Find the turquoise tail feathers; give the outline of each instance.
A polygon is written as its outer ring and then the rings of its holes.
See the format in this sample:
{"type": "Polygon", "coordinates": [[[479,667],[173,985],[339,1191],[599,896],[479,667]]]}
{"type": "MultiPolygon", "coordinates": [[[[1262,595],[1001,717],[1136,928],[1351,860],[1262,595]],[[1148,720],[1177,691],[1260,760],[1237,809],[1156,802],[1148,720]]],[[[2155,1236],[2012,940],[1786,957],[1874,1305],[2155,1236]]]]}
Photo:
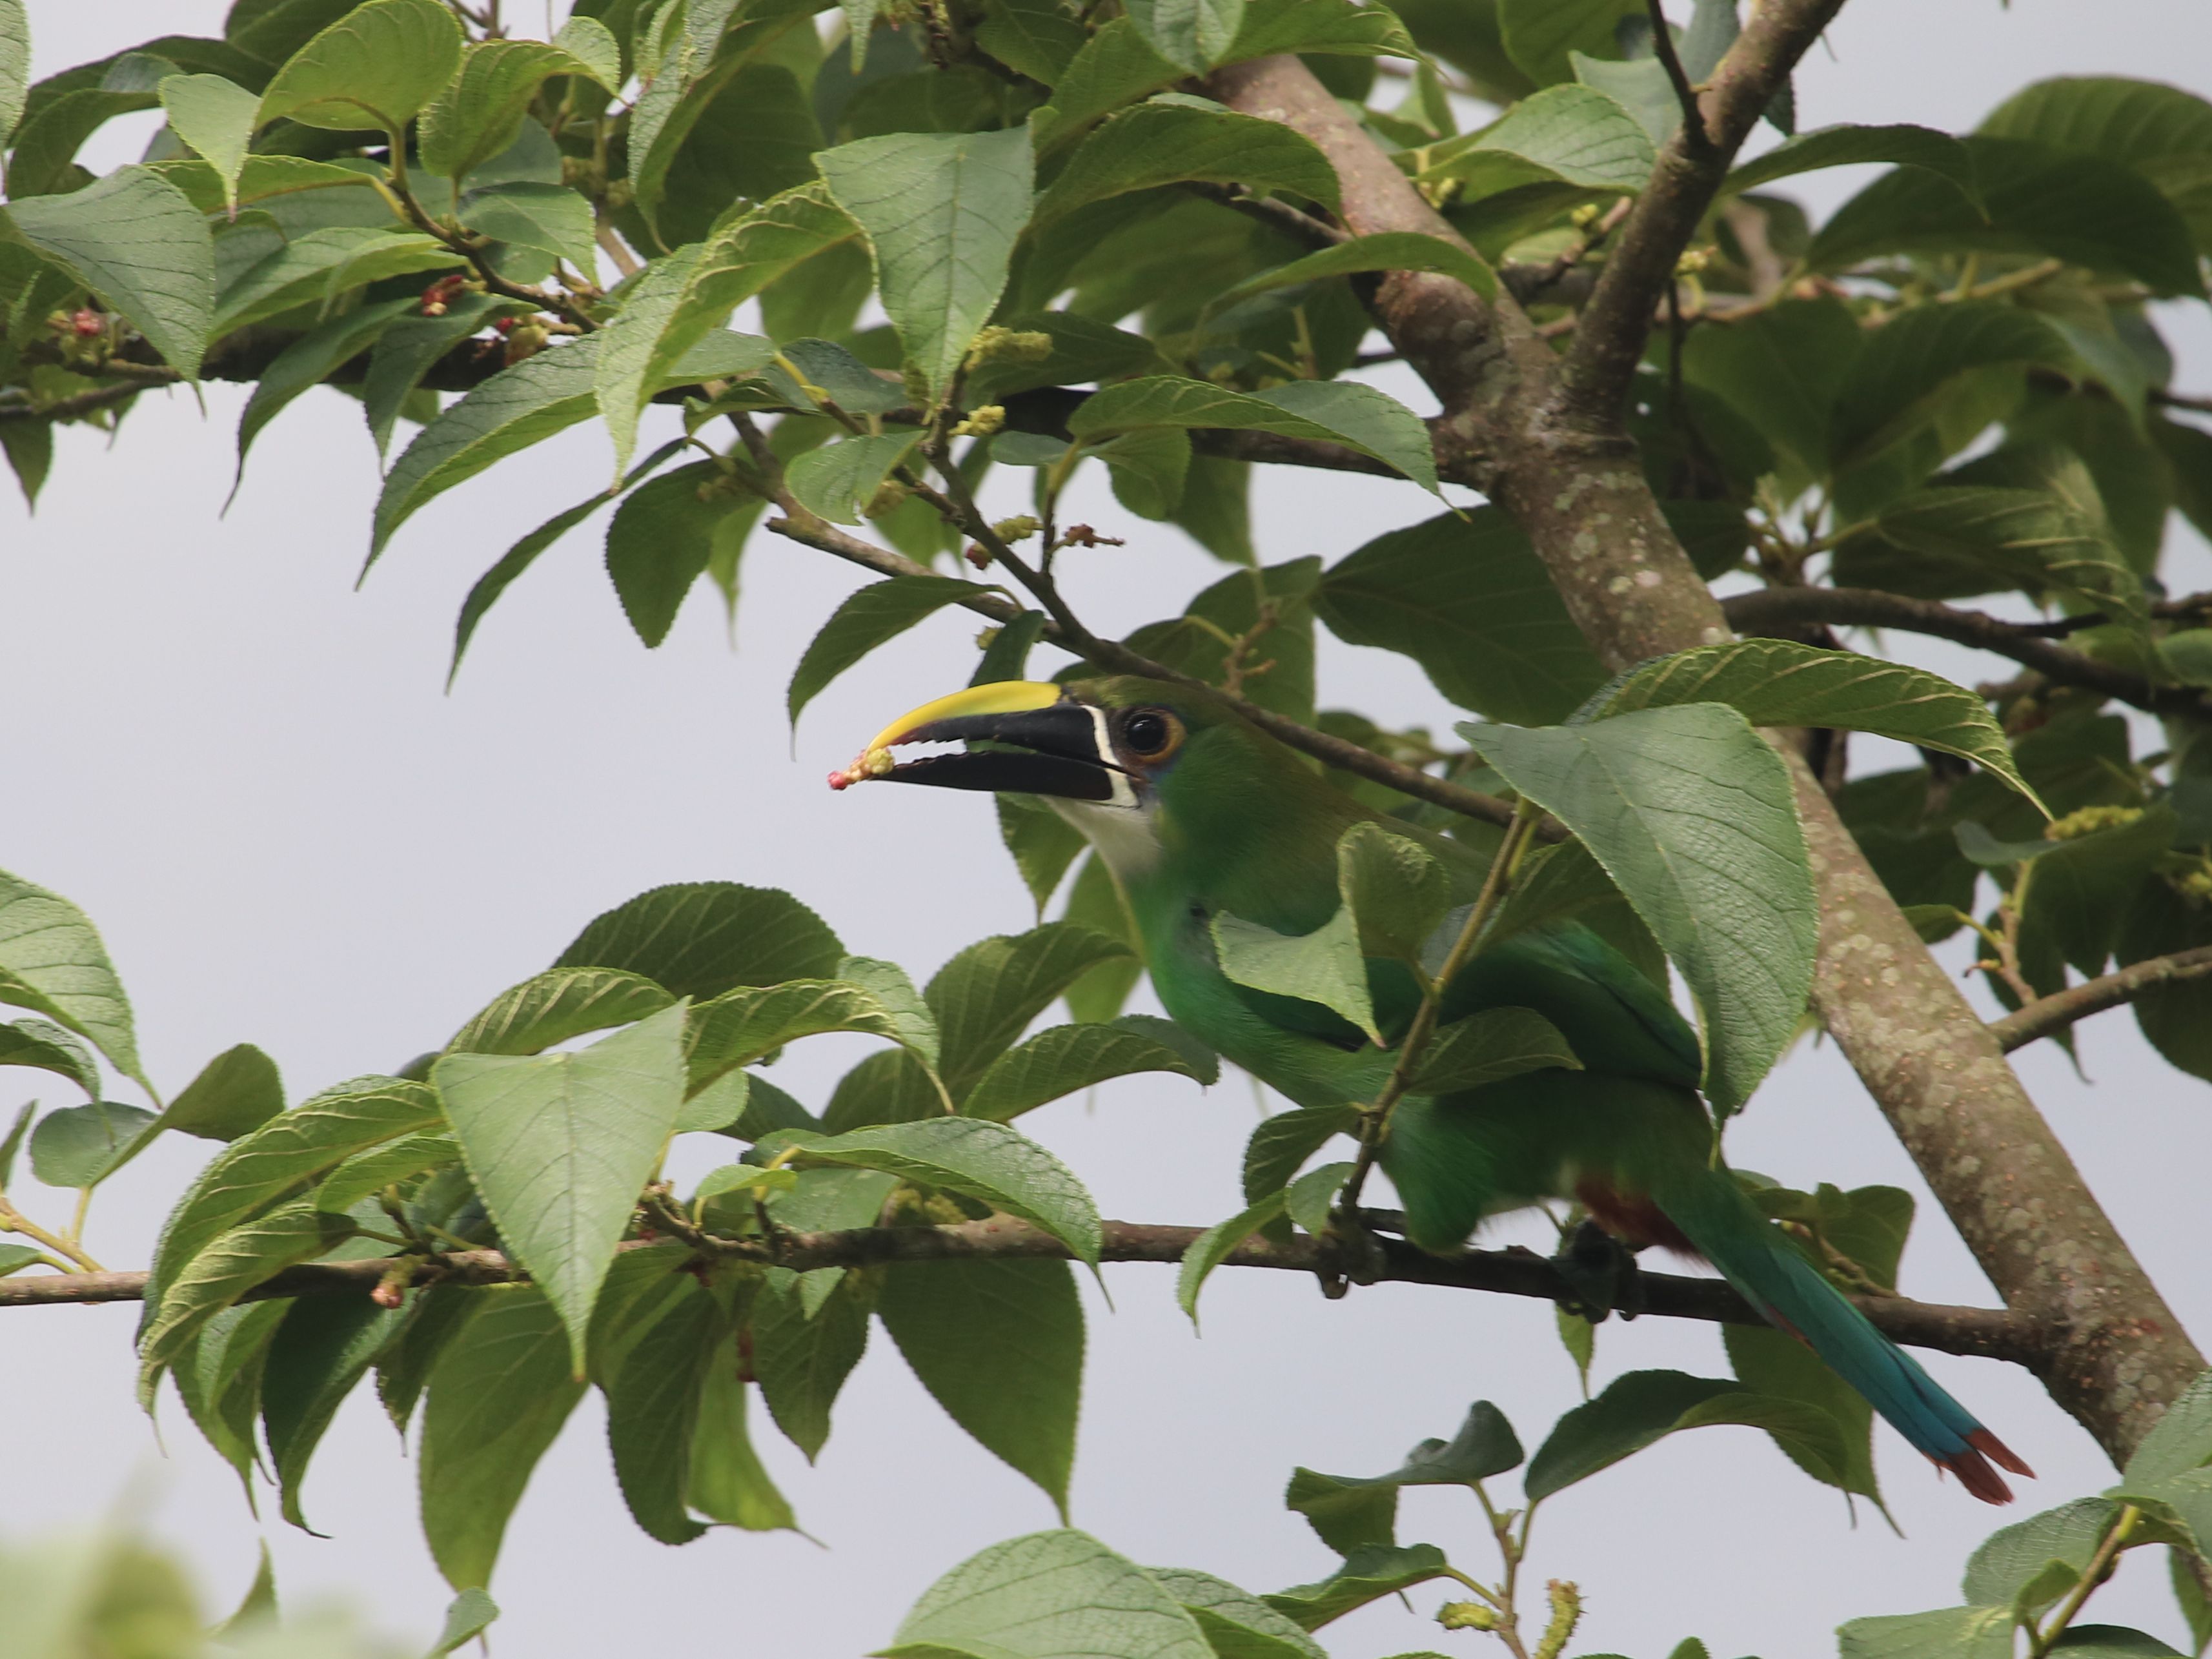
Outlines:
{"type": "Polygon", "coordinates": [[[1925,1456],[1957,1475],[1966,1492],[1987,1503],[2007,1504],[2013,1493],[1992,1464],[2031,1478],[2033,1472],[1871,1322],[1759,1214],[1725,1172],[1707,1170],[1661,1197],[1661,1206],[1705,1257],[1775,1326],[1805,1343],[1925,1456]]]}

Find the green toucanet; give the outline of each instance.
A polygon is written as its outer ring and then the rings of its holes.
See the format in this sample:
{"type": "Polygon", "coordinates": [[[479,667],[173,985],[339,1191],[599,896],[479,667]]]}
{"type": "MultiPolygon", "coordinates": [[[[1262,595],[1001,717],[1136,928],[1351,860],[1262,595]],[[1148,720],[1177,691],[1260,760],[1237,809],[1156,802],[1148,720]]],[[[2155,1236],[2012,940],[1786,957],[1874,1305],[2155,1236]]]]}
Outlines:
{"type": "MultiPolygon", "coordinates": [[[[1227,915],[1290,936],[1311,933],[1338,908],[1338,840],[1357,823],[1377,821],[1429,848],[1453,877],[1456,903],[1473,899],[1488,860],[1463,843],[1385,818],[1330,784],[1292,752],[1206,693],[1139,678],[1112,678],[1062,685],[1015,682],[983,684],[922,706],[884,731],[833,787],[872,778],[1042,797],[1084,833],[1111,870],[1133,915],[1146,967],[1165,1010],[1193,1034],[1303,1107],[1369,1103],[1382,1091],[1420,992],[1402,963],[1367,958],[1379,1045],[1330,1007],[1232,982],[1220,969],[1212,924],[1227,915]],[[896,747],[962,742],[988,746],[899,759],[896,747]]],[[[1520,933],[1474,956],[1445,988],[1438,1015],[1445,1024],[1492,1007],[1533,1009],[1562,1033],[1583,1069],[1547,1068],[1440,1097],[1407,1094],[1391,1115],[1379,1163],[1401,1196],[1411,1242],[1434,1253],[1458,1250],[1486,1218],[1555,1198],[1577,1200],[1600,1226],[1629,1246],[1662,1245],[1710,1261],[1775,1326],[1805,1342],[1920,1450],[1990,1503],[2012,1496],[1990,1462],[2022,1475],[2031,1471],[1814,1268],[1715,1161],[1697,1036],[1653,981],[1583,924],[1568,921],[1520,933]]]]}

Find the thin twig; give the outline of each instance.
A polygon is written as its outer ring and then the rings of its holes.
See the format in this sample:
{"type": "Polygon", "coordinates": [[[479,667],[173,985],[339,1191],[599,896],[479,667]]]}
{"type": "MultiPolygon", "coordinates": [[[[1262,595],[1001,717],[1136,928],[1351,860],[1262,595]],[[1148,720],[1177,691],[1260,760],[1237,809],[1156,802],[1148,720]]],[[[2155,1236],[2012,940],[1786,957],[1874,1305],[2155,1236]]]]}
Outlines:
{"type": "Polygon", "coordinates": [[[1661,0],[1647,0],[1647,9],[1651,27],[1655,54],[1665,70],[1682,112],[1682,131],[1694,147],[1710,150],[1712,140],[1706,129],[1696,92],[1680,58],[1661,0]]]}
{"type": "Polygon", "coordinates": [[[71,420],[126,401],[149,388],[150,382],[135,382],[99,387],[42,404],[0,404],[0,421],[36,421],[54,422],[71,420]]]}
{"type": "Polygon", "coordinates": [[[2212,946],[2203,946],[2147,959],[2050,995],[2027,1001],[2021,1009],[1989,1024],[2001,1048],[2009,1052],[2066,1029],[2086,1018],[2131,1001],[2157,987],[2212,975],[2212,946]]]}
{"type": "Polygon", "coordinates": [[[2182,409],[2201,413],[2212,414],[2212,396],[2179,393],[2160,388],[2151,388],[2147,394],[2149,401],[2160,406],[2182,409]]]}
{"type": "MultiPolygon", "coordinates": [[[[869,1227],[841,1231],[787,1234],[775,1241],[730,1241],[729,1258],[800,1270],[914,1261],[1070,1259],[1066,1244],[1024,1222],[995,1215],[988,1219],[944,1226],[869,1227]]],[[[2032,1322],[2004,1310],[1924,1304],[1901,1298],[1854,1298],[1883,1332],[1904,1345],[2024,1364],[2033,1364],[2045,1345],[2032,1322]]],[[[1382,1279],[1480,1291],[1557,1302],[1574,1293],[1548,1261],[1527,1250],[1468,1251],[1449,1257],[1429,1255],[1396,1239],[1382,1239],[1382,1279]]],[[[1765,1322],[1735,1291],[1717,1279],[1646,1273],[1642,1279],[1649,1312],[1662,1316],[1753,1326],[1765,1322]]],[[[149,1276],[142,1271],[0,1278],[0,1307],[142,1301],[149,1276]]],[[[246,1293],[244,1301],[371,1291],[392,1267],[388,1258],[308,1264],[287,1269],[246,1293]]],[[[1190,1226],[1109,1222],[1103,1223],[1101,1261],[1176,1264],[1204,1230],[1190,1226]]],[[[1341,1271],[1340,1248],[1333,1241],[1299,1235],[1279,1243],[1255,1235],[1230,1255],[1224,1265],[1307,1273],[1341,1271]]],[[[424,1261],[414,1273],[414,1284],[506,1284],[526,1277],[501,1252],[485,1249],[449,1253],[424,1261]]]]}
{"type": "Polygon", "coordinates": [[[1274,198],[1254,196],[1224,185],[1193,181],[1183,185],[1184,190],[1263,222],[1317,250],[1335,246],[1351,239],[1346,232],[1274,198]]]}

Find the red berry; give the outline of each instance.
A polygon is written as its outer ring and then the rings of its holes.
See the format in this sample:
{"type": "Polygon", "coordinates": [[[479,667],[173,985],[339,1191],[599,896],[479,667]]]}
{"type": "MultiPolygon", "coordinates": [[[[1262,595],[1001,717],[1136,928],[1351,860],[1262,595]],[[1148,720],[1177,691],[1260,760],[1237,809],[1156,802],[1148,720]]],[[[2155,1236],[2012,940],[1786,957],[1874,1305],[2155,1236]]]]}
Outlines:
{"type": "Polygon", "coordinates": [[[107,320],[102,313],[88,307],[78,309],[71,315],[70,325],[75,333],[82,337],[91,337],[104,334],[107,320]]]}

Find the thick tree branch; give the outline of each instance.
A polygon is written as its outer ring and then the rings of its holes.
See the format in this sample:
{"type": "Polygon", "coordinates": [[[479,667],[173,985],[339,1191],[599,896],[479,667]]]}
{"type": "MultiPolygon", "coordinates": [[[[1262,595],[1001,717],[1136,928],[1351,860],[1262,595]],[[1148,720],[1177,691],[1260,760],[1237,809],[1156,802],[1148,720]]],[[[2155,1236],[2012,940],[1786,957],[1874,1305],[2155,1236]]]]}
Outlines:
{"type": "MultiPolygon", "coordinates": [[[[1662,147],[1653,173],[1621,228],[1587,307],[1562,369],[1555,415],[1568,428],[1602,435],[1614,433],[1630,381],[1640,361],[1650,319],[1673,282],[1678,261],[1721,185],[1735,154],[1796,64],[1840,9],[1844,0],[1771,0],[1757,9],[1694,102],[1703,121],[1685,124],[1662,147]]],[[[1667,63],[1673,56],[1662,21],[1655,41],[1667,63]]],[[[1683,87],[1679,64],[1670,63],[1670,76],[1683,87]]]]}
{"type": "Polygon", "coordinates": [[[2155,687],[2141,676],[2051,641],[2038,626],[2009,623],[1984,613],[1873,589],[1799,586],[1764,588],[1729,597],[1721,607],[1735,631],[1750,635],[1780,631],[1809,623],[1893,628],[1950,641],[2006,657],[2055,683],[2091,690],[2136,707],[2159,713],[2205,713],[2203,692],[2186,687],[2155,687]]]}
{"type": "Polygon", "coordinates": [[[2001,1048],[2008,1053],[2065,1029],[2084,1018],[2130,1001],[2156,987],[2212,975],[2212,945],[2149,958],[2028,1003],[2014,1012],[1990,1023],[1989,1029],[2001,1048]]]}
{"type": "MultiPolygon", "coordinates": [[[[1470,477],[1521,523],[1584,634],[1610,669],[1731,637],[1728,621],[1666,524],[1621,423],[1622,392],[1643,353],[1655,308],[1732,155],[1790,67],[1838,8],[1841,0],[1768,0],[1717,70],[1701,100],[1715,154],[1696,158],[1678,134],[1626,222],[1578,331],[1569,376],[1509,295],[1489,305],[1449,278],[1395,272],[1376,287],[1370,305],[1395,346],[1443,404],[1437,431],[1470,477]]],[[[2007,1066],[1995,1040],[1899,913],[1801,759],[1788,749],[1822,915],[1813,1001],[2008,1306],[2051,1339],[2044,1378],[2057,1400],[2120,1462],[2205,1364],[2007,1066]]],[[[1347,228],[1452,234],[1407,179],[1297,60],[1281,57],[1237,65],[1212,77],[1213,94],[1240,112],[1283,121],[1315,142],[1337,168],[1347,228]]]]}
{"type": "MultiPolygon", "coordinates": [[[[957,1225],[860,1229],[848,1231],[787,1234],[774,1243],[732,1242],[717,1255],[797,1270],[906,1261],[988,1259],[1070,1259],[1066,1245],[1024,1222],[994,1217],[957,1225]]],[[[1857,1297],[1853,1299],[1893,1340],[1936,1350],[2034,1364],[2041,1348],[2032,1324],[2005,1310],[1924,1304],[1900,1297],[1857,1297]]],[[[1573,1291],[1547,1260],[1527,1250],[1468,1251],[1451,1259],[1430,1256],[1395,1239],[1381,1239],[1382,1280],[1467,1289],[1556,1302],[1573,1300],[1573,1291]]],[[[1764,1322],[1735,1291],[1717,1279],[1645,1273],[1641,1277],[1650,1315],[1757,1326],[1764,1322]]],[[[148,1275],[141,1271],[0,1279],[0,1306],[142,1301],[148,1275]]],[[[374,1259],[290,1267],[247,1293],[249,1301],[328,1293],[366,1294],[378,1285],[392,1264],[374,1259]]],[[[1334,1242],[1301,1236],[1279,1244],[1254,1235],[1231,1254],[1224,1266],[1335,1275],[1346,1266],[1334,1242]]],[[[1105,1222],[1102,1261],[1176,1264],[1203,1231],[1194,1226],[1105,1222]]],[[[505,1284],[525,1277],[497,1250],[452,1253],[420,1269],[414,1283],[505,1284]]]]}

